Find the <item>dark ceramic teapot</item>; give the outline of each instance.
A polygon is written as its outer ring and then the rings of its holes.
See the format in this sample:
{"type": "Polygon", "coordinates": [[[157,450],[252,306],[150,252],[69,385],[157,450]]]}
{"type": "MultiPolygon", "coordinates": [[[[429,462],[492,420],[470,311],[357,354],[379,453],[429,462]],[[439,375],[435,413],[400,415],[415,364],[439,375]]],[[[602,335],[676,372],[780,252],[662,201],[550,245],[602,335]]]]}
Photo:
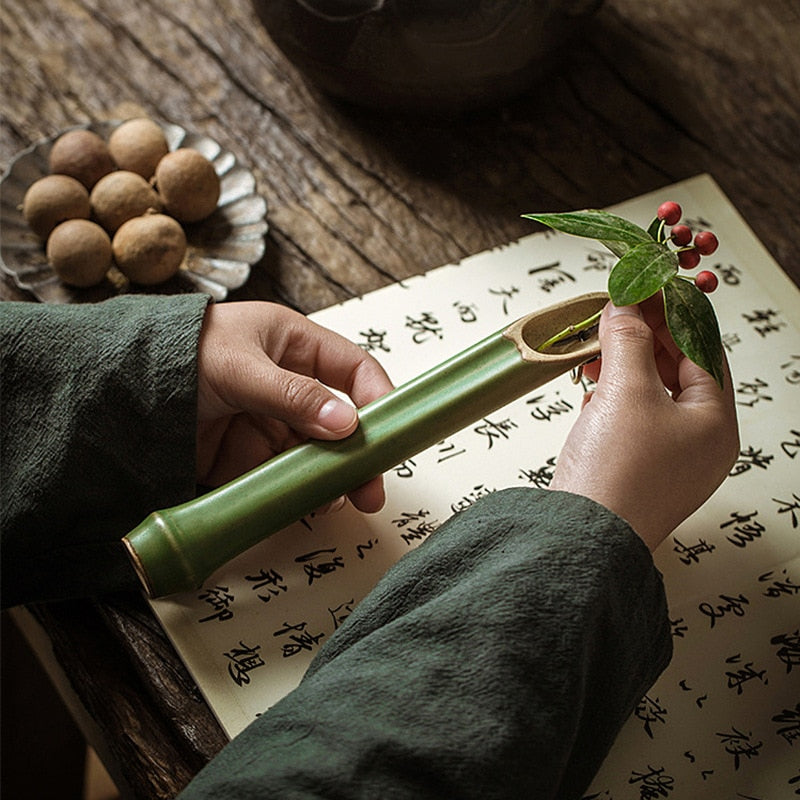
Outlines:
{"type": "Polygon", "coordinates": [[[532,82],[549,71],[579,20],[597,9],[603,0],[255,0],[256,8],[274,42],[306,76],[326,92],[350,102],[379,109],[459,112],[501,102],[528,88],[532,82]]]}

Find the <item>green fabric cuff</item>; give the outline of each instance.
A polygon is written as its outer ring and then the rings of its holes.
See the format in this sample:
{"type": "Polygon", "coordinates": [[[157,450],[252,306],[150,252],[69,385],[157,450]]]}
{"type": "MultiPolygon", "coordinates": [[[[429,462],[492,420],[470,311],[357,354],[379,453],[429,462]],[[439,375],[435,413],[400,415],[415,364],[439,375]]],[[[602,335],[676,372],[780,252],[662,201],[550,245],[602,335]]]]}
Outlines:
{"type": "Polygon", "coordinates": [[[9,302],[0,304],[0,361],[2,380],[0,435],[2,466],[2,606],[31,601],[93,594],[136,585],[119,540],[150,511],[189,499],[195,492],[197,341],[209,298],[198,293],[176,296],[125,295],[97,304],[56,305],[9,302]]]}

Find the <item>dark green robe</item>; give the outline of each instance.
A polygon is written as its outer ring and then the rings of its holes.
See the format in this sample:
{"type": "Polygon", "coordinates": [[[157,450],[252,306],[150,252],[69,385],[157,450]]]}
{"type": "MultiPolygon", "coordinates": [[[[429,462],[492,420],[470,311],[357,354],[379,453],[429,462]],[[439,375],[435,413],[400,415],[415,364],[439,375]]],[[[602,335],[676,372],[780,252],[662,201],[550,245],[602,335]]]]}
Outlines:
{"type": "MultiPolygon", "coordinates": [[[[213,800],[319,798],[442,798],[580,798],[628,715],[669,661],[671,644],[663,584],[646,547],[624,521],[586,498],[546,490],[519,488],[496,492],[455,517],[394,566],[323,647],[298,688],[256,720],[196,777],[180,797],[213,800]]],[[[194,491],[196,343],[206,299],[187,296],[174,298],[123,298],[92,307],[0,303],[0,346],[2,350],[2,587],[4,604],[132,587],[133,577],[118,540],[151,510],[187,500],[194,491]]]]}

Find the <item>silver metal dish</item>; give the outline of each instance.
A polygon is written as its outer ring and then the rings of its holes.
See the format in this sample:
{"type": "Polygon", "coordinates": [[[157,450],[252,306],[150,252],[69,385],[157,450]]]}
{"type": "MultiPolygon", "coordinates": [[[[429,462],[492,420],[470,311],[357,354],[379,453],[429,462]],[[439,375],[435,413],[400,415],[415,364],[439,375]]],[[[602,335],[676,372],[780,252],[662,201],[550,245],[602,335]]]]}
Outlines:
{"type": "MultiPolygon", "coordinates": [[[[184,226],[188,244],[187,254],[178,274],[161,285],[146,287],[133,286],[114,266],[100,285],[86,289],[71,287],[61,282],[47,262],[43,241],[28,228],[21,211],[25,192],[34,181],[49,174],[48,157],[54,141],[63,133],[37,142],[16,156],[0,180],[0,268],[14,279],[19,288],[30,292],[40,301],[57,303],[94,302],[120,294],[146,291],[152,293],[182,293],[196,291],[210,294],[217,301],[225,300],[229,291],[241,287],[248,279],[251,267],[263,256],[267,229],[265,200],[256,193],[255,177],[233,155],[208,136],[189,132],[177,125],[159,122],[164,131],[171,151],[183,146],[196,149],[212,162],[221,182],[221,194],[216,211],[202,222],[184,226]]],[[[107,140],[111,132],[122,121],[113,121],[74,126],[91,130],[107,140]]]]}

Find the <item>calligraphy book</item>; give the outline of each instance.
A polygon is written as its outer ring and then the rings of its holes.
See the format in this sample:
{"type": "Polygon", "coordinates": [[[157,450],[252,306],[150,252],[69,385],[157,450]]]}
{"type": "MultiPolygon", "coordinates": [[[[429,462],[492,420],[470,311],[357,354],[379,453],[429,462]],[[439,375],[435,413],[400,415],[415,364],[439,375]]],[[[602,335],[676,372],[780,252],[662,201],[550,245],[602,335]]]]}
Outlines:
{"type": "MultiPolygon", "coordinates": [[[[741,453],[727,480],[706,505],[675,531],[654,554],[668,590],[675,658],[629,719],[588,794],[592,797],[757,797],[766,800],[789,795],[799,782],[797,752],[800,736],[800,293],[763,247],[710,176],[701,175],[609,209],[645,227],[664,198],[680,202],[691,227],[714,230],[722,245],[704,264],[721,279],[713,300],[732,371],[741,431],[741,453]]],[[[386,475],[387,505],[378,515],[362,515],[349,506],[338,513],[305,519],[257,545],[213,574],[200,590],[152,601],[153,609],[226,732],[231,737],[297,685],[316,652],[390,566],[451,516],[490,492],[510,486],[548,486],[562,444],[579,411],[585,388],[563,376],[396,467],[386,475]]],[[[529,312],[584,292],[603,290],[615,258],[592,240],[541,232],[316,313],[311,318],[358,343],[380,360],[398,386],[529,312]]]]}

